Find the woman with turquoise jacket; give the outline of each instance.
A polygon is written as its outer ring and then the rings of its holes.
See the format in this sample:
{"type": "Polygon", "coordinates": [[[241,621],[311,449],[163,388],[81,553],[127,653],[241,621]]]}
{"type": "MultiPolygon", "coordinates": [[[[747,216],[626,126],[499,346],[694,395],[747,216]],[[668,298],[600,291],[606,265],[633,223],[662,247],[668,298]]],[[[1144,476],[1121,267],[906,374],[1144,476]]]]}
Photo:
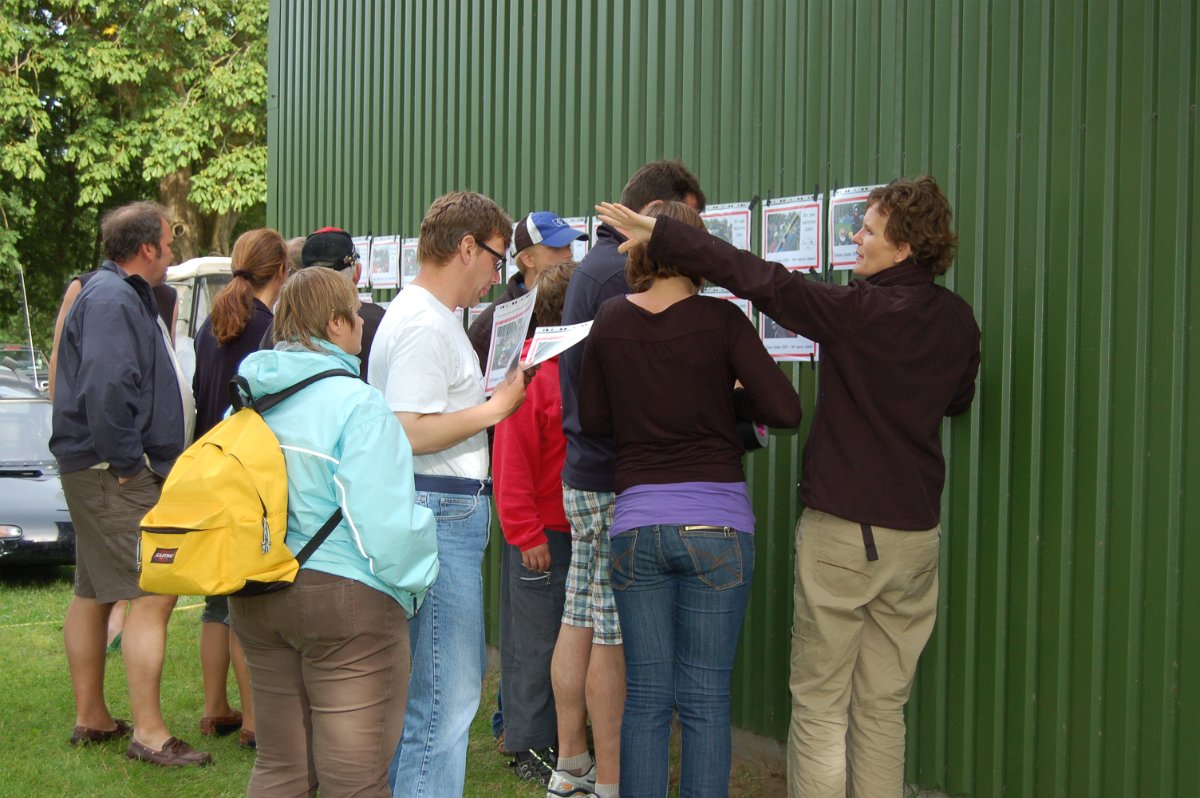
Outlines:
{"type": "MultiPolygon", "coordinates": [[[[402,428],[377,391],[355,378],[333,377],[318,380],[265,413],[264,418],[283,448],[288,478],[288,547],[297,552],[339,507],[343,520],[303,565],[292,587],[260,596],[231,598],[231,620],[246,653],[258,717],[258,753],[247,794],[265,796],[324,795],[389,795],[386,769],[401,736],[409,672],[408,619],[416,610],[438,571],[434,520],[429,510],[415,505],[411,448],[402,428]]],[[[358,374],[362,329],[357,292],[345,276],[329,269],[302,269],[282,287],[274,321],[275,349],[249,354],[238,369],[255,397],[280,391],[311,376],[337,368],[358,374]]]]}

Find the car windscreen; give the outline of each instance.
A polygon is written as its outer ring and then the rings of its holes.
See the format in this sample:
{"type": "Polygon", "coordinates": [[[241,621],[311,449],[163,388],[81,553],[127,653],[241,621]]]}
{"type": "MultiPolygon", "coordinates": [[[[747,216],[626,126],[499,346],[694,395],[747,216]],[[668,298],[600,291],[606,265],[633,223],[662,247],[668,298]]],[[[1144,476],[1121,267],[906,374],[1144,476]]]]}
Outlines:
{"type": "Polygon", "coordinates": [[[48,445],[51,433],[51,403],[44,400],[18,399],[5,399],[0,391],[0,462],[11,463],[29,463],[53,460],[48,445]]]}
{"type": "Polygon", "coordinates": [[[28,370],[35,366],[38,372],[43,373],[48,371],[49,365],[45,358],[40,350],[33,350],[32,352],[28,349],[14,349],[10,350],[5,350],[2,354],[6,357],[8,357],[15,361],[19,368],[28,370]]]}

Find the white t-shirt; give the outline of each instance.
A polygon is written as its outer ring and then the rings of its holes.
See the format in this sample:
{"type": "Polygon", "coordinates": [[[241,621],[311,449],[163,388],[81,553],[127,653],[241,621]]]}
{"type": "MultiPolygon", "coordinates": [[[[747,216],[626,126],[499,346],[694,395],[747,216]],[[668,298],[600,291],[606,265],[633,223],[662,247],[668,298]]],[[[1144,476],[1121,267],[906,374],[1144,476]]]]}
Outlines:
{"type": "MultiPolygon", "coordinates": [[[[486,401],[479,364],[459,317],[423,287],[411,285],[404,288],[391,302],[377,330],[370,355],[368,382],[383,393],[388,406],[393,412],[450,413],[472,407],[486,401]]],[[[414,456],[414,472],[423,474],[482,479],[487,477],[489,465],[486,431],[480,432],[441,452],[414,456]]]]}

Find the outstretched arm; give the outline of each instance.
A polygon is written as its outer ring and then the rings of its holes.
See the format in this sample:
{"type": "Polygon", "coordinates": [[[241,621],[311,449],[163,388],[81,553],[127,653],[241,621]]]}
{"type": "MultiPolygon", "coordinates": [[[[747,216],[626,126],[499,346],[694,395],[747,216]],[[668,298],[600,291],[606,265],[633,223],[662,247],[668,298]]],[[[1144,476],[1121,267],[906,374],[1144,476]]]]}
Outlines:
{"type": "Polygon", "coordinates": [[[780,264],[766,261],[748,251],[739,249],[705,231],[675,220],[643,216],[618,204],[602,203],[595,207],[601,220],[623,230],[630,240],[621,249],[635,244],[648,246],[647,254],[652,260],[670,263],[684,274],[709,280],[752,302],[757,309],[788,329],[822,343],[830,343],[850,329],[856,317],[860,292],[852,286],[840,286],[807,280],[801,272],[792,272],[780,264]]]}

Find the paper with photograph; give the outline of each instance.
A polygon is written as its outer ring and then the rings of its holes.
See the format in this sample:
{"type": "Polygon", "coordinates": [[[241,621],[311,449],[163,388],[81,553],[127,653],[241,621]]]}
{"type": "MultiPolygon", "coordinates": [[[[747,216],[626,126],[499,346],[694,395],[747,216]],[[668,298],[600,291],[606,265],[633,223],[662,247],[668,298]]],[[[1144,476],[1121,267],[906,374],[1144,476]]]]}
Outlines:
{"type": "Polygon", "coordinates": [[[751,210],[748,202],[708,205],[706,210],[700,215],[710,233],[740,249],[750,249],[751,210]]]}
{"type": "Polygon", "coordinates": [[[477,319],[491,304],[490,302],[481,302],[469,308],[467,312],[467,326],[469,327],[473,325],[477,319]]]}
{"type": "Polygon", "coordinates": [[[407,238],[402,240],[400,266],[400,281],[401,287],[407,287],[415,278],[419,270],[417,258],[418,243],[419,239],[415,238],[407,238]]]}
{"type": "Polygon", "coordinates": [[[371,243],[370,276],[370,285],[374,288],[394,288],[399,285],[400,241],[398,235],[375,237],[371,243]]]}
{"type": "Polygon", "coordinates": [[[537,286],[527,293],[511,301],[495,305],[486,372],[484,376],[484,391],[490,393],[516,368],[532,317],[537,294],[537,286]]]}
{"type": "Polygon", "coordinates": [[[586,338],[589,332],[593,322],[589,320],[578,324],[562,326],[539,327],[535,332],[526,361],[527,366],[537,365],[565,351],[586,338]]]}
{"type": "Polygon", "coordinates": [[[370,259],[371,237],[367,236],[352,237],[352,243],[358,255],[361,268],[359,271],[359,277],[357,283],[357,288],[362,289],[367,288],[369,284],[369,273],[370,259]]]}
{"type": "MultiPolygon", "coordinates": [[[[590,229],[590,221],[589,217],[569,217],[562,220],[571,228],[588,236],[590,229]]],[[[586,239],[576,240],[571,243],[573,259],[578,263],[583,259],[590,247],[590,238],[584,238],[586,239]]]]}
{"type": "Polygon", "coordinates": [[[818,348],[816,343],[784,327],[766,315],[760,313],[760,334],[766,349],[776,361],[818,361],[818,348]]]}
{"type": "Polygon", "coordinates": [[[857,246],[852,239],[862,226],[867,206],[867,197],[876,186],[861,186],[838,189],[832,193],[829,205],[830,269],[835,270],[853,269],[857,256],[857,246]]]}
{"type": "Polygon", "coordinates": [[[777,262],[794,271],[817,271],[822,267],[821,244],[821,195],[805,195],[772,200],[763,206],[762,217],[762,256],[769,261],[777,262]]]}

